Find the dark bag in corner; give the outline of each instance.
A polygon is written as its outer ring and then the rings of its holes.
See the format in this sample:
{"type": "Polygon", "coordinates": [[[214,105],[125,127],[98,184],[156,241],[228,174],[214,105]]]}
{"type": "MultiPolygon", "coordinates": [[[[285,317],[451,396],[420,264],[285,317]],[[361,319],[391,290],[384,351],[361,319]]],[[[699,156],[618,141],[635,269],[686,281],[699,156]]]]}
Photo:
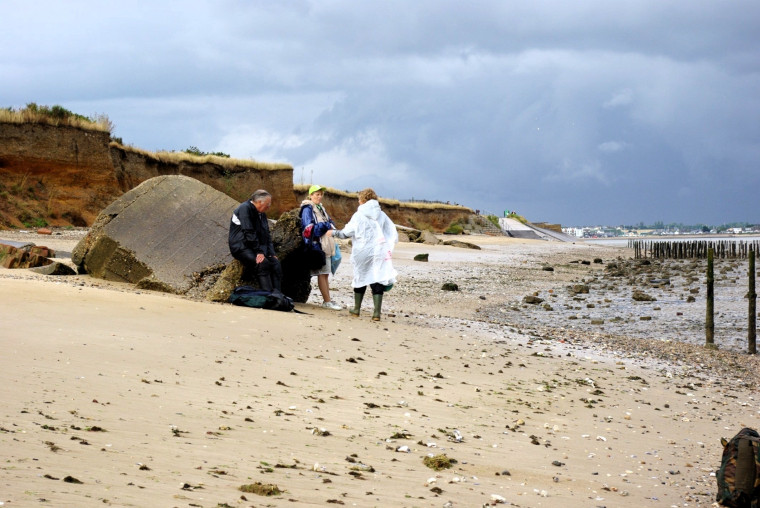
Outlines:
{"type": "Polygon", "coordinates": [[[718,490],[716,500],[721,506],[740,508],[756,508],[760,499],[760,435],[754,429],[744,428],[728,442],[723,437],[720,442],[724,446],[720,468],[716,473],[716,477],[718,490]]]}
{"type": "Polygon", "coordinates": [[[307,267],[311,270],[318,270],[326,264],[326,253],[323,251],[319,242],[305,241],[304,244],[304,257],[307,267]]]}
{"type": "Polygon", "coordinates": [[[294,303],[292,299],[279,291],[268,291],[254,288],[250,286],[241,286],[234,289],[228,300],[231,303],[235,305],[283,311],[288,312],[294,310],[294,303]]]}

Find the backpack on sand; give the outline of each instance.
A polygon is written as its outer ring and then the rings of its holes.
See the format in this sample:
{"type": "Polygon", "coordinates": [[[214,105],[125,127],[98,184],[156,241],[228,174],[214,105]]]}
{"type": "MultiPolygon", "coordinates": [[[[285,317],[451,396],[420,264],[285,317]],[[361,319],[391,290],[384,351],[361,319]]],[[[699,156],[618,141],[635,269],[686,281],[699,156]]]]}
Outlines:
{"type": "Polygon", "coordinates": [[[231,303],[235,305],[289,312],[295,310],[293,300],[279,291],[270,291],[254,288],[250,286],[241,286],[234,289],[228,300],[231,303]]]}
{"type": "Polygon", "coordinates": [[[738,508],[757,508],[760,497],[760,435],[754,429],[744,428],[728,442],[724,437],[720,440],[724,448],[720,468],[716,473],[718,492],[715,500],[722,506],[738,508]]]}

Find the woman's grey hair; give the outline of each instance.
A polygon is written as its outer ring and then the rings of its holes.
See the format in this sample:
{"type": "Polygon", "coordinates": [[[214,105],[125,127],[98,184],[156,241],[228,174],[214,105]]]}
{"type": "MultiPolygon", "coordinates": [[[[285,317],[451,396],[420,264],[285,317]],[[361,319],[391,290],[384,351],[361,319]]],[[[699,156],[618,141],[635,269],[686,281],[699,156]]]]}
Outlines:
{"type": "Polygon", "coordinates": [[[261,189],[254,191],[250,197],[250,201],[255,203],[256,202],[262,201],[268,198],[272,199],[271,198],[271,194],[268,191],[261,189]]]}

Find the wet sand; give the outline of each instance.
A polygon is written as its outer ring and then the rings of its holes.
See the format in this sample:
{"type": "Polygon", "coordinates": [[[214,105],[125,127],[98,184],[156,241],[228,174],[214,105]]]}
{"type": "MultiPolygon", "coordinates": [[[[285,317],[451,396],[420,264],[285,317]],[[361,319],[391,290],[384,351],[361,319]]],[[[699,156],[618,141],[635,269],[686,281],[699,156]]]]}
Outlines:
{"type": "MultiPolygon", "coordinates": [[[[757,388],[708,365],[699,369],[664,354],[629,351],[629,338],[566,328],[562,322],[499,320],[488,317],[489,309],[512,305],[528,294],[547,295],[603,267],[570,262],[579,259],[613,259],[625,251],[602,247],[470,236],[462,239],[482,245],[482,250],[400,243],[394,256],[400,283],[385,297],[383,321],[371,323],[369,300],[359,318],[317,307],[317,297],[297,307],[309,314],[288,314],[191,300],[79,276],[56,278],[21,270],[0,270],[0,333],[5,347],[0,364],[0,441],[5,459],[0,470],[0,501],[6,506],[208,506],[481,506],[488,503],[528,507],[709,506],[714,498],[721,436],[731,437],[744,426],[758,428],[757,388]],[[274,485],[282,492],[268,497],[240,491],[241,485],[274,485]],[[441,463],[450,467],[436,471],[424,463],[432,455],[441,463]],[[429,263],[412,261],[416,253],[429,253],[429,263]],[[458,283],[460,291],[440,290],[448,281],[458,283]]],[[[350,265],[347,258],[332,283],[335,301],[351,304],[350,265]]],[[[750,369],[755,358],[685,345],[686,349],[708,358],[730,357],[750,369]]]]}

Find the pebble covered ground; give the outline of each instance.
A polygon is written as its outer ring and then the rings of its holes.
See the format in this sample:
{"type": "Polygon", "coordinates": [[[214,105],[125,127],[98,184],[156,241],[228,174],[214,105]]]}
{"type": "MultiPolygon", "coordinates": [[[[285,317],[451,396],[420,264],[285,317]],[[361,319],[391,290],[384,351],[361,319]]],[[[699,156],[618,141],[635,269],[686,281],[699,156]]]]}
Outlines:
{"type": "MultiPolygon", "coordinates": [[[[241,336],[206,342],[193,328],[165,333],[189,345],[203,343],[195,356],[171,345],[149,369],[142,365],[151,355],[124,356],[134,364],[134,376],[86,377],[94,383],[132,383],[117,404],[102,404],[85,394],[75,405],[64,396],[56,409],[75,423],[84,407],[114,414],[96,422],[108,430],[107,439],[130,433],[136,420],[123,421],[144,410],[156,390],[166,390],[161,403],[179,402],[183,406],[165,411],[173,423],[179,411],[186,413],[182,432],[196,425],[209,431],[208,413],[221,418],[244,414],[256,418],[235,430],[213,426],[213,433],[200,434],[204,450],[188,448],[186,457],[204,457],[203,472],[175,463],[176,453],[156,453],[154,446],[176,441],[170,433],[140,450],[151,457],[151,468],[170,472],[149,487],[171,493],[166,480],[204,475],[204,488],[191,493],[198,482],[182,483],[181,495],[219,495],[224,478],[211,476],[215,462],[204,462],[207,456],[225,456],[225,469],[243,478],[247,471],[236,459],[242,437],[275,457],[284,449],[298,458],[314,453],[327,458],[265,473],[290,490],[286,497],[306,501],[321,487],[325,475],[347,492],[355,477],[341,483],[342,469],[357,467],[344,455],[378,468],[372,479],[393,481],[393,491],[415,492],[415,506],[474,506],[446,501],[480,490],[478,505],[556,506],[562,496],[580,506],[708,506],[714,498],[716,465],[720,456],[718,437],[730,437],[743,425],[753,426],[756,410],[757,358],[726,346],[716,334],[719,350],[703,348],[697,324],[670,336],[678,317],[698,321],[704,302],[700,267],[633,265],[626,249],[543,242],[506,242],[475,238],[482,250],[399,243],[393,257],[400,281],[385,297],[383,322],[369,326],[370,299],[362,309],[364,319],[349,318],[346,310],[336,312],[304,306],[326,338],[315,342],[312,328],[294,329],[295,320],[282,319],[277,326],[289,331],[286,342],[272,341],[265,357],[259,358],[260,346],[241,336]],[[452,454],[460,462],[451,472],[435,473],[404,460],[430,450],[452,454]],[[199,399],[213,405],[187,406],[178,392],[202,381],[210,385],[199,399]],[[250,405],[219,399],[216,390],[240,390],[255,393],[250,405]],[[288,438],[305,434],[321,442],[290,450],[288,438]],[[277,427],[287,438],[279,442],[261,438],[261,429],[277,427]],[[325,397],[322,390],[334,375],[342,397],[325,397]],[[355,401],[365,411],[346,428],[340,424],[356,415],[355,401]],[[657,300],[633,301],[633,291],[640,291],[657,300]],[[498,464],[497,472],[478,469],[485,462],[498,464]],[[429,253],[428,262],[413,261],[419,252],[429,253]],[[331,373],[325,370],[328,360],[339,366],[331,373]],[[320,375],[307,375],[309,367],[319,369],[320,375]],[[525,478],[531,468],[542,473],[525,478]]],[[[55,284],[91,287],[140,294],[139,313],[153,313],[156,326],[188,326],[164,318],[166,306],[178,305],[177,298],[79,275],[54,278],[55,284]]],[[[332,281],[334,299],[345,307],[353,303],[349,249],[344,265],[332,281]]],[[[64,231],[31,241],[67,252],[85,232],[64,231]]],[[[117,488],[126,481],[109,463],[98,480],[114,486],[108,497],[123,501],[133,490],[117,488]]],[[[53,451],[45,457],[48,470],[57,466],[77,478],[92,473],[53,451]]],[[[730,284],[742,285],[740,263],[719,275],[716,295],[728,294],[730,284]]],[[[40,434],[52,432],[39,426],[50,406],[14,415],[40,434]]],[[[747,304],[738,291],[731,304],[716,306],[720,324],[733,311],[738,317],[747,304]]],[[[75,359],[93,346],[76,338],[65,350],[55,344],[53,351],[75,359]]],[[[50,278],[27,270],[0,270],[0,279],[50,278]]],[[[38,389],[48,390],[56,375],[37,352],[43,380],[38,389]]],[[[128,455],[115,452],[108,458],[134,464],[132,449],[128,455]]],[[[81,289],[98,302],[106,300],[104,293],[81,289]]],[[[24,460],[29,453],[14,439],[16,454],[24,460]]],[[[85,458],[91,447],[72,447],[85,458]]],[[[18,233],[14,241],[28,241],[29,234],[18,233]]],[[[316,288],[309,303],[321,303],[316,288]]],[[[125,332],[112,332],[114,340],[125,332]]]]}
{"type": "MultiPolygon", "coordinates": [[[[456,249],[422,245],[398,249],[393,261],[399,273],[399,282],[385,298],[384,309],[395,317],[408,317],[427,326],[459,326],[471,332],[476,328],[498,336],[506,330],[539,339],[578,343],[602,353],[619,355],[641,361],[662,361],[686,370],[751,385],[760,381],[760,362],[757,355],[747,355],[747,262],[742,260],[715,260],[715,350],[705,348],[705,261],[679,260],[634,260],[630,249],[577,243],[539,242],[540,248],[534,243],[492,244],[481,237],[465,237],[484,244],[482,250],[456,249]],[[413,254],[420,250],[430,252],[429,262],[412,261],[413,254]],[[446,281],[458,285],[458,291],[446,291],[440,288],[446,281]],[[632,295],[637,291],[653,299],[648,301],[635,301],[632,295]],[[526,297],[533,297],[533,303],[526,303],[526,297]]],[[[56,249],[64,262],[75,244],[87,234],[87,228],[53,228],[53,235],[39,235],[30,230],[3,230],[0,238],[20,242],[30,242],[56,249]]],[[[345,264],[331,280],[333,299],[346,307],[352,305],[350,247],[344,244],[345,264]]],[[[132,290],[130,285],[95,280],[85,276],[74,276],[60,280],[75,285],[107,286],[119,290],[132,290]]],[[[25,270],[3,272],[0,277],[37,277],[25,270]]],[[[308,303],[322,303],[315,287],[308,303]]],[[[201,300],[204,290],[188,293],[187,298],[201,300]]]]}
{"type": "Polygon", "coordinates": [[[552,243],[547,244],[537,253],[535,247],[510,246],[484,262],[482,254],[473,254],[470,262],[463,253],[462,264],[432,263],[399,264],[400,283],[389,300],[402,310],[423,313],[419,316],[428,325],[436,319],[446,326],[464,319],[467,327],[489,328],[496,333],[505,328],[536,338],[578,343],[598,351],[644,361],[666,362],[685,370],[752,386],[760,380],[759,356],[746,354],[748,313],[746,260],[715,260],[715,350],[705,348],[705,262],[669,260],[644,263],[631,259],[630,249],[552,243]],[[438,302],[438,313],[430,315],[413,302],[432,299],[438,302]],[[460,290],[453,292],[442,291],[440,287],[446,281],[456,282],[460,290]],[[635,301],[632,296],[636,290],[652,297],[652,301],[635,301]],[[534,303],[526,303],[526,297],[534,297],[534,303]]]}

